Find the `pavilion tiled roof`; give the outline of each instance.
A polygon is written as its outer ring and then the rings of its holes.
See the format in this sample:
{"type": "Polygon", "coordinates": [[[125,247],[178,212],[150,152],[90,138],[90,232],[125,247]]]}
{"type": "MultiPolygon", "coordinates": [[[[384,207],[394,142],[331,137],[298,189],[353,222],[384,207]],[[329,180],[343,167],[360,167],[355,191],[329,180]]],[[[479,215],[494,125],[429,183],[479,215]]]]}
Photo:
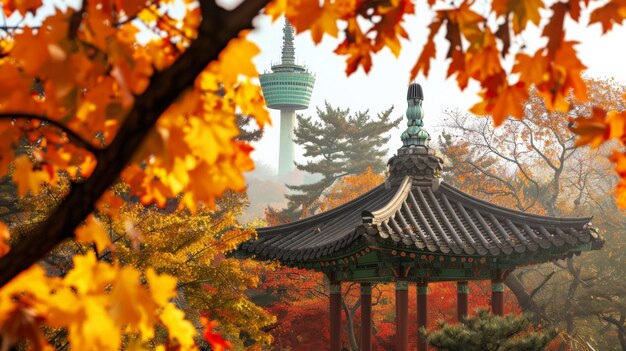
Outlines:
{"type": "Polygon", "coordinates": [[[596,250],[603,245],[603,241],[591,226],[591,218],[562,218],[534,215],[492,204],[465,193],[442,181],[443,162],[428,145],[429,135],[423,128],[422,91],[418,84],[413,84],[409,87],[407,116],[409,120],[407,130],[402,133],[403,146],[388,162],[389,176],[384,183],[350,202],[331,210],[308,218],[277,226],[257,229],[258,237],[241,245],[237,253],[262,259],[275,259],[289,265],[299,265],[309,262],[331,260],[350,254],[355,247],[393,247],[424,253],[435,253],[447,255],[493,257],[521,257],[544,253],[559,253],[543,257],[558,257],[579,251],[583,247],[596,250]]]}
{"type": "Polygon", "coordinates": [[[412,178],[408,176],[395,186],[380,185],[364,195],[340,207],[309,218],[278,226],[258,229],[258,238],[243,244],[240,249],[249,255],[291,263],[319,260],[326,256],[332,256],[360,239],[372,243],[378,240],[387,241],[409,248],[416,248],[422,252],[477,256],[520,255],[553,249],[574,248],[590,242],[601,246],[601,240],[590,226],[590,218],[558,218],[533,215],[491,204],[464,193],[443,182],[435,187],[414,186],[412,178]]]}

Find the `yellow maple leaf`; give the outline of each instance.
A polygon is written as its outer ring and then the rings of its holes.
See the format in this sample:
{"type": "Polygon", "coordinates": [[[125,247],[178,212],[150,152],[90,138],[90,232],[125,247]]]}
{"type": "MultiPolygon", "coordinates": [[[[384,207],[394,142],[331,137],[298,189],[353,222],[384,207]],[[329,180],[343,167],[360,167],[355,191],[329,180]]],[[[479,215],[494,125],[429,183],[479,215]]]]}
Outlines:
{"type": "Polygon", "coordinates": [[[167,304],[161,313],[160,318],[163,325],[168,329],[169,335],[169,339],[172,341],[176,341],[180,346],[181,351],[194,349],[194,337],[196,334],[196,330],[191,322],[185,320],[185,316],[184,312],[178,309],[172,304],[167,304]]]}
{"type": "Polygon", "coordinates": [[[89,242],[93,242],[96,246],[97,252],[102,252],[112,244],[110,238],[102,224],[92,213],[86,218],[85,224],[77,228],[75,232],[77,241],[85,243],[89,242]]]}
{"type": "Polygon", "coordinates": [[[176,279],[170,276],[165,274],[159,275],[155,272],[153,268],[149,268],[146,272],[146,276],[148,283],[150,287],[150,292],[154,300],[159,306],[163,306],[168,303],[169,300],[177,295],[176,288],[177,284],[176,279]]]}
{"type": "Polygon", "coordinates": [[[35,265],[20,274],[0,289],[0,349],[10,349],[15,344],[23,340],[28,340],[35,348],[47,350],[47,344],[41,334],[41,323],[45,320],[48,310],[48,299],[52,289],[47,285],[51,282],[55,282],[59,279],[50,279],[46,277],[44,269],[40,265],[35,265]]]}
{"type": "Polygon", "coordinates": [[[67,327],[72,350],[99,351],[115,351],[120,349],[121,339],[121,329],[110,316],[106,308],[105,299],[101,296],[83,298],[81,302],[81,318],[72,323],[67,327]]]}
{"type": "Polygon", "coordinates": [[[210,164],[215,163],[223,150],[228,149],[233,138],[237,136],[239,132],[234,119],[234,115],[222,114],[218,115],[217,112],[208,120],[197,118],[190,118],[189,125],[186,131],[185,140],[189,145],[195,155],[210,164]]]}
{"type": "Polygon", "coordinates": [[[243,31],[238,38],[232,39],[220,53],[217,60],[210,63],[208,67],[209,71],[216,73],[218,77],[219,81],[227,85],[232,85],[237,82],[239,75],[254,77],[258,77],[258,71],[251,59],[261,52],[257,45],[245,38],[247,31],[243,31]]]}
{"type": "Polygon", "coordinates": [[[120,325],[138,325],[142,320],[142,301],[138,298],[143,289],[139,284],[140,273],[136,270],[130,267],[122,267],[117,274],[111,294],[111,299],[112,305],[110,309],[110,313],[112,317],[120,325]]]}
{"type": "Polygon", "coordinates": [[[114,279],[116,275],[115,269],[110,265],[106,263],[98,261],[93,251],[83,255],[74,255],[73,260],[74,268],[65,276],[64,281],[65,284],[77,290],[77,292],[83,295],[85,294],[104,291],[114,279]]]}
{"type": "Polygon", "coordinates": [[[267,5],[266,6],[264,12],[272,18],[272,22],[276,21],[276,20],[284,14],[287,7],[287,0],[273,0],[267,5]]]}
{"type": "Polygon", "coordinates": [[[25,196],[29,191],[35,194],[39,194],[43,183],[51,183],[54,179],[54,173],[50,167],[45,167],[48,171],[33,169],[33,165],[27,155],[19,155],[14,161],[15,168],[12,177],[13,180],[17,185],[18,196],[25,196]]]}
{"type": "Polygon", "coordinates": [[[237,86],[235,94],[235,102],[240,109],[242,114],[254,116],[255,120],[260,128],[263,128],[266,123],[271,124],[271,120],[261,90],[259,86],[251,83],[250,80],[246,80],[237,86]]]}

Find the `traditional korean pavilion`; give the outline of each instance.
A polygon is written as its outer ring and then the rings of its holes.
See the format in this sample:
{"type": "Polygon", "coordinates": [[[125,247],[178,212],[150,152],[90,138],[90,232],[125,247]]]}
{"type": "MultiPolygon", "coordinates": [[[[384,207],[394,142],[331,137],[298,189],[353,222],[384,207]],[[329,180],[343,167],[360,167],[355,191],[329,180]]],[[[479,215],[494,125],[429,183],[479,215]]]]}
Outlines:
{"type": "MultiPolygon", "coordinates": [[[[371,351],[371,284],[396,282],[396,303],[397,351],[408,351],[408,285],[417,283],[417,327],[427,326],[427,298],[429,282],[456,281],[458,289],[458,319],[463,320],[468,314],[468,281],[491,280],[491,307],[494,314],[502,315],[505,276],[518,266],[542,263],[578,255],[583,251],[602,248],[603,241],[591,227],[589,218],[555,218],[524,213],[483,201],[454,188],[441,179],[443,162],[428,145],[429,134],[423,127],[423,93],[420,84],[412,83],[408,90],[408,128],[401,135],[403,145],[388,162],[388,177],[383,184],[344,205],[314,216],[283,225],[257,229],[258,237],[241,245],[237,254],[261,260],[276,260],[287,266],[315,270],[326,274],[330,282],[330,351],[341,351],[341,282],[361,282],[361,351],[371,351]]],[[[425,351],[427,346],[424,337],[414,335],[418,340],[418,351],[425,351]]]]}

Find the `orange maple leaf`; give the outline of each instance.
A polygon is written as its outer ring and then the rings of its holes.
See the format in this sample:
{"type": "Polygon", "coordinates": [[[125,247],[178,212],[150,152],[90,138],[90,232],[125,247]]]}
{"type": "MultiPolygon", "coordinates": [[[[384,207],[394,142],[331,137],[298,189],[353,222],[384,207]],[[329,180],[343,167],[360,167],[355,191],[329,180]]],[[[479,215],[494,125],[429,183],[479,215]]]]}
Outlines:
{"type": "Polygon", "coordinates": [[[20,14],[20,15],[24,16],[28,13],[35,14],[38,8],[42,6],[42,0],[6,0],[2,1],[2,5],[4,12],[7,17],[12,15],[13,12],[17,10],[20,14]]]}
{"type": "Polygon", "coordinates": [[[0,257],[1,257],[9,252],[10,248],[8,244],[8,240],[10,239],[10,233],[8,228],[4,223],[0,222],[0,257]]]}
{"type": "Polygon", "coordinates": [[[593,108],[589,118],[582,117],[575,120],[575,125],[570,129],[580,137],[576,141],[576,145],[589,145],[592,147],[597,147],[609,138],[609,130],[606,121],[607,112],[605,110],[598,108],[593,108]]]}
{"type": "Polygon", "coordinates": [[[524,30],[529,22],[533,23],[537,25],[541,19],[539,10],[543,8],[543,1],[539,0],[493,0],[492,7],[493,11],[499,16],[512,14],[511,22],[512,22],[514,32],[517,34],[524,30]]]}
{"type": "Polygon", "coordinates": [[[491,115],[494,121],[494,125],[499,126],[509,115],[518,118],[522,118],[524,114],[523,102],[528,99],[528,91],[525,85],[518,83],[514,85],[507,85],[501,88],[495,96],[488,98],[488,92],[484,90],[481,94],[483,101],[476,104],[470,109],[471,112],[480,115],[491,115]]]}
{"type": "Polygon", "coordinates": [[[543,36],[548,37],[548,42],[547,46],[549,54],[554,54],[559,48],[564,39],[565,36],[563,27],[565,15],[568,9],[567,4],[559,2],[556,2],[551,8],[553,12],[550,22],[544,27],[543,36]]]}
{"type": "Polygon", "coordinates": [[[620,139],[625,138],[622,140],[626,141],[626,111],[615,111],[615,110],[608,113],[606,118],[606,122],[608,125],[609,130],[609,134],[608,138],[611,139],[615,138],[616,139],[620,139]]]}
{"type": "Polygon", "coordinates": [[[440,28],[443,23],[442,20],[436,20],[429,25],[429,35],[426,43],[423,48],[417,61],[411,71],[411,80],[415,78],[420,72],[423,72],[424,76],[427,77],[429,73],[431,60],[435,58],[436,54],[436,49],[434,41],[434,36],[438,33],[440,28]]]}
{"type": "Polygon", "coordinates": [[[346,39],[335,49],[335,53],[348,56],[346,70],[346,75],[350,75],[357,70],[361,65],[366,73],[370,71],[372,64],[371,54],[373,50],[370,41],[361,30],[355,18],[347,21],[348,25],[346,31],[346,39]]]}
{"type": "Polygon", "coordinates": [[[598,8],[592,11],[590,15],[589,22],[590,25],[596,23],[601,23],[602,27],[603,33],[610,31],[613,27],[614,24],[622,24],[626,18],[626,1],[622,0],[613,0],[598,8]]]}
{"type": "Polygon", "coordinates": [[[301,0],[289,7],[292,11],[287,13],[288,19],[294,26],[299,33],[305,30],[310,30],[312,39],[316,44],[320,42],[324,34],[327,34],[337,38],[338,31],[337,22],[343,14],[339,12],[340,6],[336,6],[335,2],[326,1],[322,4],[317,0],[301,0]]]}
{"type": "Polygon", "coordinates": [[[621,179],[616,188],[616,197],[618,206],[623,209],[626,209],[626,153],[615,150],[610,158],[611,162],[615,163],[615,169],[617,173],[621,179]]]}
{"type": "Polygon", "coordinates": [[[528,86],[535,85],[539,85],[545,82],[546,78],[546,73],[549,63],[546,57],[542,54],[542,50],[539,50],[532,56],[522,53],[516,54],[516,62],[512,70],[513,73],[520,73],[520,81],[525,83],[528,86]]]}

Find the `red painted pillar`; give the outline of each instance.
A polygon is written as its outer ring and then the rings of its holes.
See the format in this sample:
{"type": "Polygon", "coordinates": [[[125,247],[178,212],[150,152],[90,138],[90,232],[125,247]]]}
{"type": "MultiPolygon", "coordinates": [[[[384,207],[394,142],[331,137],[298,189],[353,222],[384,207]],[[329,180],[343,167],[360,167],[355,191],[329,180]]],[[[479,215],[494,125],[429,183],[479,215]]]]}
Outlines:
{"type": "Polygon", "coordinates": [[[341,351],[341,282],[331,282],[330,285],[330,351],[341,351]]]}
{"type": "Polygon", "coordinates": [[[420,330],[428,327],[428,282],[422,281],[417,283],[417,325],[418,329],[417,344],[417,351],[427,351],[427,342],[426,338],[421,335],[420,330]]]}
{"type": "Polygon", "coordinates": [[[502,280],[492,279],[491,289],[492,293],[491,292],[491,297],[492,313],[496,315],[503,316],[504,314],[504,299],[503,295],[504,289],[504,284],[502,280]]]}
{"type": "Polygon", "coordinates": [[[361,351],[371,351],[372,349],[371,336],[372,338],[372,319],[371,315],[372,303],[371,292],[372,294],[372,287],[370,283],[361,283],[361,351]]]}
{"type": "Polygon", "coordinates": [[[457,284],[457,319],[459,323],[467,319],[468,315],[468,301],[469,287],[467,281],[458,281],[457,284]]]}
{"type": "Polygon", "coordinates": [[[408,351],[408,285],[408,281],[396,281],[396,338],[397,344],[396,351],[408,351]]]}

